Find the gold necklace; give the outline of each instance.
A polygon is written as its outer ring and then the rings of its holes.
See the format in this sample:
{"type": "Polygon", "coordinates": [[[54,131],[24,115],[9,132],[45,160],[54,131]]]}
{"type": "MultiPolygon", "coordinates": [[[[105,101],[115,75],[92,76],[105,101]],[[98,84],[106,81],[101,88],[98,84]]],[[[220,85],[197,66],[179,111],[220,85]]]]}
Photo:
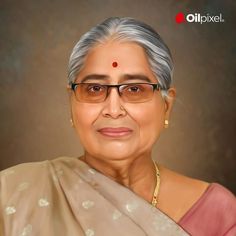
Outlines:
{"type": "Polygon", "coordinates": [[[156,184],[153,195],[152,202],[152,204],[155,208],[158,202],[158,196],[160,185],[160,172],[157,165],[155,161],[153,161],[155,167],[156,175],[156,184]]]}

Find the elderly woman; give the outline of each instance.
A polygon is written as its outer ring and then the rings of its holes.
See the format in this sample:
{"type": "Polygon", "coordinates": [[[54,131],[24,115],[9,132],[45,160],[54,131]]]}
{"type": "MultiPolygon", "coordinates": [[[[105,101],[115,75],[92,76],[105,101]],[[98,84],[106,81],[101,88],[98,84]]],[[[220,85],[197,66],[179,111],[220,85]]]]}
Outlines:
{"type": "Polygon", "coordinates": [[[74,236],[83,235],[92,236],[121,235],[134,236],[203,235],[236,235],[236,201],[233,194],[218,183],[209,183],[178,174],[155,162],[151,154],[153,146],[164,128],[168,127],[172,106],[176,93],[171,84],[173,65],[170,51],[158,34],[149,25],[130,18],[109,18],[83,35],[74,48],[69,61],[69,74],[68,89],[71,106],[72,123],[84,148],[84,155],[78,158],[63,157],[45,162],[21,164],[1,172],[1,206],[0,223],[1,235],[14,236],[38,235],[49,236],[74,236]]]}

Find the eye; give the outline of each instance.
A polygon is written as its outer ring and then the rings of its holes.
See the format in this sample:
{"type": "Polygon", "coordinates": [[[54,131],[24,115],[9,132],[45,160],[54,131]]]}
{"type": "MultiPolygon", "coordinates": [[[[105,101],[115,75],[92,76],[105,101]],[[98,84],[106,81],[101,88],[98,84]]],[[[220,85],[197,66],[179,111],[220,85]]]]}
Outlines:
{"type": "Polygon", "coordinates": [[[141,89],[142,86],[138,85],[131,85],[127,87],[127,91],[133,93],[137,93],[142,91],[142,87],[141,89]]]}
{"type": "Polygon", "coordinates": [[[96,84],[91,84],[93,85],[89,85],[87,88],[88,92],[99,93],[97,92],[101,92],[105,89],[104,88],[102,85],[96,84]]]}

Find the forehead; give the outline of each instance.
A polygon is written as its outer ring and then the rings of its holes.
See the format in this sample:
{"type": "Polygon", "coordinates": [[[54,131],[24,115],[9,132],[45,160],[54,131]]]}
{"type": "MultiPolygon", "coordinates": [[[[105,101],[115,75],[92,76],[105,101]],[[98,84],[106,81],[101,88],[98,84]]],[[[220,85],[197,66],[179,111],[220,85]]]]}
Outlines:
{"type": "Polygon", "coordinates": [[[106,75],[111,78],[119,78],[126,74],[141,74],[146,76],[151,79],[152,82],[156,82],[155,76],[154,76],[149,64],[148,59],[144,50],[140,45],[130,42],[126,42],[110,41],[105,43],[97,45],[90,51],[86,57],[83,67],[78,76],[78,80],[77,81],[82,79],[82,78],[91,74],[97,74],[106,75]],[[114,67],[114,62],[116,62],[118,66],[114,67]]]}

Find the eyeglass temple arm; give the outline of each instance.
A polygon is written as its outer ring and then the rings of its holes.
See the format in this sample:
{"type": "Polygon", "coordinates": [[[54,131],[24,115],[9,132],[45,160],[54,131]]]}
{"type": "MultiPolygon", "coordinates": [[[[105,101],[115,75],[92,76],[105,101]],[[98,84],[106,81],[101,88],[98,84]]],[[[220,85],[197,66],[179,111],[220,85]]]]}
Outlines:
{"type": "Polygon", "coordinates": [[[69,89],[70,89],[74,90],[76,85],[78,84],[74,83],[70,83],[68,84],[67,84],[66,88],[69,89]]]}

